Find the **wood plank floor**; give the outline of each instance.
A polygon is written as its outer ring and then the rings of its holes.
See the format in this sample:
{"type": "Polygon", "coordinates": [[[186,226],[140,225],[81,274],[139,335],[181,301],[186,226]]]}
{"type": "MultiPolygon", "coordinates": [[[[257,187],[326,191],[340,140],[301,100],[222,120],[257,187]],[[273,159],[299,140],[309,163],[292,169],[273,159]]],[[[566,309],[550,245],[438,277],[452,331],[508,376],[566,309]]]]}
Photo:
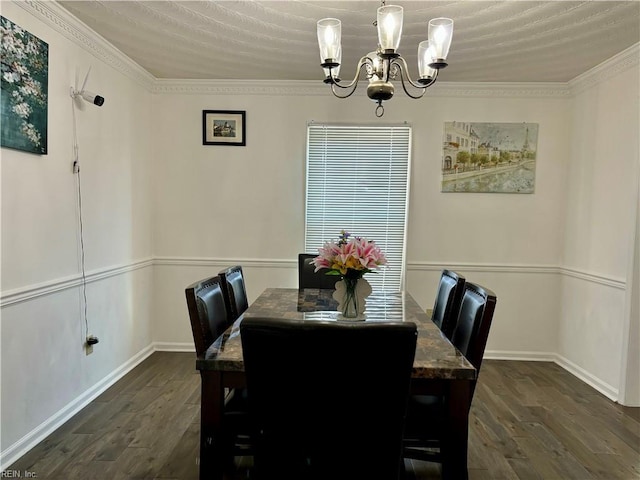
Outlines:
{"type": "MultiPolygon", "coordinates": [[[[492,479],[577,479],[640,480],[640,409],[623,407],[612,402],[555,364],[547,363],[486,360],[483,365],[470,416],[469,471],[471,480],[492,479]]],[[[33,473],[39,479],[71,480],[75,479],[114,480],[137,479],[193,480],[198,478],[199,404],[200,377],[195,370],[195,358],[193,353],[156,352],[6,470],[20,472],[23,478],[33,473]]],[[[406,480],[440,479],[439,465],[416,461],[406,461],[406,480]]],[[[230,472],[227,480],[245,480],[250,478],[250,460],[240,458],[235,472],[230,472]]]]}

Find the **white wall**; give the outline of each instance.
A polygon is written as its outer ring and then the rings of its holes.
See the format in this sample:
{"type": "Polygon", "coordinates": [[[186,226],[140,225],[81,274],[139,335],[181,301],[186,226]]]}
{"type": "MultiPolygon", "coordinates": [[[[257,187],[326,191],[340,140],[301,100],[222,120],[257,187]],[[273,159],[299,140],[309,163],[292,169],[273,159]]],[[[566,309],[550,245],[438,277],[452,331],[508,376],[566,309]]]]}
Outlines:
{"type": "MultiPolygon", "coordinates": [[[[635,218],[636,226],[635,238],[633,244],[634,255],[629,270],[627,294],[627,303],[626,314],[628,319],[626,327],[630,333],[623,347],[622,357],[621,388],[620,396],[622,404],[633,406],[640,406],[640,188],[637,193],[636,212],[635,218]]],[[[640,181],[640,161],[638,167],[638,181],[640,181]]]]}
{"type": "MultiPolygon", "coordinates": [[[[638,161],[637,66],[582,88],[574,99],[568,85],[437,85],[420,101],[407,100],[401,92],[387,105],[383,121],[374,118],[374,104],[363,97],[335,100],[322,85],[156,81],[52,3],[1,3],[2,14],[49,43],[49,156],[36,156],[2,148],[2,385],[1,448],[4,466],[154,348],[193,348],[183,291],[187,284],[238,262],[244,266],[251,301],[267,286],[296,286],[296,256],[303,246],[305,134],[307,122],[411,123],[414,133],[408,245],[408,289],[425,309],[431,306],[440,270],[448,266],[497,292],[498,304],[487,352],[498,357],[557,360],[614,398],[626,373],[620,353],[637,316],[629,278],[633,229],[620,212],[638,190],[626,180],[627,167],[638,161]],[[444,194],[439,191],[443,121],[534,122],[540,125],[535,195],[444,194]],[[89,106],[77,115],[81,154],[89,326],[101,341],[91,356],[84,356],[76,186],[71,170],[71,112],[69,88],[92,65],[91,87],[108,99],[101,109],[89,106]],[[247,110],[247,147],[201,146],[201,115],[203,109],[247,110]]],[[[637,352],[637,343],[627,342],[630,356],[637,352]]]]}
{"type": "Polygon", "coordinates": [[[42,156],[1,148],[2,239],[1,398],[2,415],[1,448],[4,467],[86,401],[116,375],[150,349],[151,339],[150,299],[152,292],[152,253],[150,187],[150,91],[110,65],[119,58],[109,45],[90,53],[82,46],[81,30],[62,28],[73,23],[56,4],[28,5],[2,1],[2,15],[49,44],[48,114],[48,155],[42,156]],[[88,280],[87,293],[89,331],[101,340],[88,357],[83,348],[85,334],[81,293],[76,176],[72,174],[72,114],[69,90],[79,76],[80,83],[90,65],[92,69],[88,87],[107,98],[102,108],[86,104],[77,114],[80,154],[85,254],[88,280]]]}
{"type": "Polygon", "coordinates": [[[438,85],[418,102],[399,95],[388,103],[383,121],[373,117],[374,104],[362,97],[339,101],[315,87],[292,83],[282,87],[269,84],[169,81],[156,82],[153,106],[158,123],[156,148],[155,220],[156,287],[162,296],[156,302],[154,340],[164,348],[189,348],[191,339],[182,291],[187,284],[238,262],[246,268],[250,301],[268,286],[296,286],[295,259],[303,245],[305,134],[307,122],[386,123],[410,122],[414,133],[408,240],[407,288],[425,309],[431,306],[441,268],[450,267],[497,292],[498,305],[487,347],[488,357],[554,360],[615,400],[621,385],[621,349],[630,332],[624,321],[632,227],[627,206],[637,190],[630,167],[638,161],[637,72],[636,46],[621,63],[617,58],[571,85],[438,85]],[[534,122],[540,124],[535,191],[534,195],[450,194],[440,193],[440,165],[443,122],[453,120],[471,122],[534,122]],[[247,110],[247,147],[201,146],[201,111],[205,109],[247,110]],[[216,208],[202,209],[203,201],[216,208]]]}
{"type": "Polygon", "coordinates": [[[636,62],[636,66],[607,77],[594,84],[582,86],[580,79],[576,80],[577,93],[573,101],[571,147],[567,193],[566,229],[562,262],[567,270],[591,273],[590,277],[565,276],[562,281],[562,309],[557,353],[574,369],[588,373],[602,382],[602,388],[617,397],[623,365],[622,353],[628,340],[629,326],[625,305],[631,282],[626,280],[631,273],[630,263],[633,259],[638,181],[639,169],[638,141],[640,104],[638,100],[639,70],[636,62]],[[606,279],[619,279],[619,282],[607,282],[606,279]]]}
{"type": "Polygon", "coordinates": [[[557,93],[552,91],[529,98],[525,95],[516,96],[506,87],[499,85],[479,96],[435,89],[420,101],[409,100],[400,92],[387,106],[383,120],[374,118],[374,104],[363,96],[344,100],[334,99],[326,89],[305,88],[278,94],[275,86],[257,95],[249,87],[215,93],[215,82],[176,82],[170,87],[161,83],[153,103],[156,121],[155,162],[155,255],[163,265],[156,269],[156,286],[161,294],[156,303],[154,339],[163,344],[192,342],[183,293],[185,285],[221,269],[225,264],[243,263],[251,301],[267,286],[297,286],[296,255],[303,249],[304,215],[305,147],[307,122],[397,123],[407,121],[413,126],[413,150],[408,239],[408,289],[425,308],[430,308],[441,267],[457,265],[462,274],[497,291],[499,304],[488,348],[492,350],[553,353],[559,312],[558,275],[550,266],[558,266],[562,250],[566,173],[570,143],[570,101],[567,91],[557,93]],[[540,124],[535,195],[474,194],[440,193],[440,169],[444,121],[475,122],[532,122],[540,124]],[[203,109],[247,110],[247,147],[201,145],[201,115],[203,109]],[[258,274],[265,262],[274,276],[258,274]]]}

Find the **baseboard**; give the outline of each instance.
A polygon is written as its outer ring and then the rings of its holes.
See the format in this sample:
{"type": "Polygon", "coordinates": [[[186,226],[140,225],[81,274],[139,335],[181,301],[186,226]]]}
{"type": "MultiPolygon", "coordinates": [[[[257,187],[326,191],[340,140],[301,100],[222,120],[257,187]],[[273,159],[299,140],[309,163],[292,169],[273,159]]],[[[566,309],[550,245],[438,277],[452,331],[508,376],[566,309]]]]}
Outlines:
{"type": "Polygon", "coordinates": [[[487,350],[484,355],[484,359],[499,360],[524,361],[542,361],[553,362],[561,367],[614,402],[618,402],[619,396],[619,390],[608,384],[564,357],[555,353],[549,352],[529,352],[507,351],[493,351],[487,350]]]}
{"type": "MultiPolygon", "coordinates": [[[[588,372],[567,359],[553,352],[515,351],[487,350],[484,355],[484,359],[497,360],[522,361],[551,362],[555,363],[613,401],[618,401],[619,394],[618,390],[588,372]]],[[[155,342],[153,345],[155,351],[182,352],[194,352],[195,350],[193,343],[161,342],[155,342]]]]}
{"type": "Polygon", "coordinates": [[[619,398],[619,390],[603,381],[561,355],[556,354],[555,357],[554,362],[575,376],[595,389],[614,402],[618,402],[619,398]]]}
{"type": "Polygon", "coordinates": [[[155,351],[180,352],[195,352],[195,347],[193,342],[182,343],[172,342],[154,342],[153,347],[155,351]]]}
{"type": "Polygon", "coordinates": [[[531,361],[554,362],[557,354],[550,352],[541,352],[519,351],[498,351],[486,350],[483,359],[500,360],[525,361],[531,361]]]}
{"type": "Polygon", "coordinates": [[[57,429],[130,371],[152,354],[154,349],[151,343],[115,370],[64,407],[5,450],[0,453],[0,472],[2,472],[57,429]]]}

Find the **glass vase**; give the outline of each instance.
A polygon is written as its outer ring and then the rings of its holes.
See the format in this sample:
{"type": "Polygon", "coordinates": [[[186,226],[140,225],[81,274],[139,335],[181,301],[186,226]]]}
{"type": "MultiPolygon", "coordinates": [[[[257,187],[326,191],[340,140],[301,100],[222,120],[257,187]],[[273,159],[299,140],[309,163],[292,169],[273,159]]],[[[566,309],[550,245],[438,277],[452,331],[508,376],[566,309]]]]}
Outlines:
{"type": "Polygon", "coordinates": [[[346,278],[346,276],[343,280],[345,284],[345,288],[344,299],[342,305],[342,313],[343,317],[348,318],[356,318],[360,312],[359,308],[360,308],[358,297],[356,294],[356,287],[358,282],[358,278],[346,278]]]}

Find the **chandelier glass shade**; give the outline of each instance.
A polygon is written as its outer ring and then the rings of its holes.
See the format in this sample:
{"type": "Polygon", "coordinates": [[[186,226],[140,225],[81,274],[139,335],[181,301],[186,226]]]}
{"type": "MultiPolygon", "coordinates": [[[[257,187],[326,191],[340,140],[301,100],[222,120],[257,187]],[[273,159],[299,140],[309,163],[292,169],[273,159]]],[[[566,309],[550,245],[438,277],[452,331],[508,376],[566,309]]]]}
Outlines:
{"type": "Polygon", "coordinates": [[[353,80],[345,85],[339,77],[342,53],[341,38],[341,21],[334,18],[325,18],[317,22],[317,34],[320,51],[321,64],[325,75],[324,82],[331,85],[331,90],[336,97],[347,98],[355,92],[360,78],[360,74],[363,69],[369,82],[367,89],[368,97],[379,104],[376,108],[376,116],[381,117],[384,113],[382,102],[393,97],[395,88],[391,81],[399,78],[402,88],[409,97],[417,99],[423,96],[427,88],[435,83],[439,70],[447,66],[446,59],[448,55],[453,33],[453,20],[446,18],[431,19],[428,24],[428,39],[419,43],[418,50],[418,77],[416,81],[411,79],[406,62],[397,51],[400,45],[403,23],[403,7],[394,5],[385,6],[384,2],[378,9],[376,22],[378,37],[378,45],[376,51],[370,52],[359,60],[353,80]]]}

